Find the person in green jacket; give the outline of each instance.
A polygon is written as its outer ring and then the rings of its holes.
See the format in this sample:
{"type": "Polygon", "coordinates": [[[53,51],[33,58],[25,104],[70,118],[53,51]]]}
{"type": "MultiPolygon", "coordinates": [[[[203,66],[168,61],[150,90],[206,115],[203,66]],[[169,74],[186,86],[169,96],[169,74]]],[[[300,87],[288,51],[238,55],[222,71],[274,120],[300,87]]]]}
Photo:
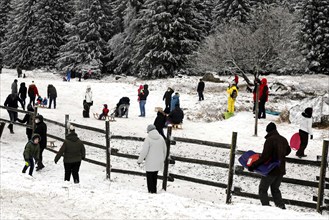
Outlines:
{"type": "Polygon", "coordinates": [[[70,177],[72,173],[74,183],[79,183],[79,169],[81,164],[81,160],[85,158],[85,149],[84,145],[75,132],[75,129],[73,125],[69,125],[68,127],[69,133],[66,137],[64,142],[62,146],[57,154],[54,159],[55,163],[56,164],[62,155],[64,158],[64,166],[65,172],[64,177],[64,181],[70,181],[70,177]]]}
{"type": "Polygon", "coordinates": [[[31,140],[29,140],[25,147],[23,155],[25,160],[25,165],[22,171],[22,173],[26,173],[26,170],[30,167],[29,171],[29,175],[32,176],[34,167],[34,163],[37,163],[39,159],[39,155],[40,149],[39,143],[41,139],[40,135],[36,133],[32,136],[31,140]]]}

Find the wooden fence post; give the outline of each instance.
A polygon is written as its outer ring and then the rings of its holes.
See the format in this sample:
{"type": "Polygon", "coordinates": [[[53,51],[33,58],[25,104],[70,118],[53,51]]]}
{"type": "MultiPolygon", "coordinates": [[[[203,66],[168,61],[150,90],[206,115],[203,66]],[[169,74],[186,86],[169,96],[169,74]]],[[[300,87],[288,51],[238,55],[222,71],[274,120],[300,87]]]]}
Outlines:
{"type": "Polygon", "coordinates": [[[111,150],[110,147],[110,124],[108,119],[107,118],[105,122],[106,132],[106,136],[105,134],[106,140],[106,178],[109,179],[110,179],[111,166],[110,159],[111,150]]]}
{"type": "Polygon", "coordinates": [[[236,151],[237,136],[237,132],[233,132],[232,135],[232,140],[230,154],[229,171],[228,181],[226,193],[227,195],[226,200],[226,204],[230,204],[231,202],[231,192],[233,184],[234,170],[235,155],[236,151]]]}
{"type": "Polygon", "coordinates": [[[0,139],[1,137],[5,126],[5,122],[1,122],[0,127],[0,139]]]}
{"type": "Polygon", "coordinates": [[[167,139],[166,137],[167,152],[164,167],[163,176],[163,180],[162,187],[166,192],[167,187],[168,173],[169,160],[170,152],[171,137],[172,131],[172,126],[170,123],[167,128],[167,139]]]}
{"type": "Polygon", "coordinates": [[[69,116],[67,113],[65,116],[65,138],[68,134],[68,130],[69,116]]]}
{"type": "Polygon", "coordinates": [[[317,212],[322,213],[322,209],[321,206],[323,205],[324,191],[325,183],[326,169],[328,162],[328,150],[329,140],[324,140],[323,143],[322,155],[321,162],[321,166],[320,175],[318,192],[317,205],[317,212]]]}
{"type": "Polygon", "coordinates": [[[38,108],[36,105],[34,108],[34,112],[32,116],[32,133],[33,135],[36,127],[35,118],[36,117],[38,113],[36,112],[38,112],[38,108]]]}

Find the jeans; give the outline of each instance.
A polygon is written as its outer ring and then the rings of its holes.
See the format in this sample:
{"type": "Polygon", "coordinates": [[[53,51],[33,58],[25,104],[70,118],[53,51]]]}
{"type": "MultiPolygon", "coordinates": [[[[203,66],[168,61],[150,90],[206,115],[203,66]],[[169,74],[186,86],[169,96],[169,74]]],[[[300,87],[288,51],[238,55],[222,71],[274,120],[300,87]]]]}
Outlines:
{"type": "Polygon", "coordinates": [[[279,175],[281,176],[270,176],[262,177],[260,182],[259,189],[259,197],[261,202],[263,206],[269,206],[269,199],[267,191],[268,191],[269,187],[271,188],[271,192],[274,202],[277,207],[283,208],[286,206],[285,205],[282,198],[281,192],[279,188],[281,184],[283,177],[283,175],[279,175]]]}
{"type": "Polygon", "coordinates": [[[64,163],[65,174],[64,177],[64,181],[70,181],[70,177],[72,173],[74,183],[79,183],[79,170],[81,163],[81,161],[77,162],[69,163],[64,163]]]}
{"type": "Polygon", "coordinates": [[[140,105],[140,112],[141,116],[145,116],[145,108],[146,100],[140,100],[139,107],[140,105]]]}
{"type": "Polygon", "coordinates": [[[24,166],[22,172],[25,173],[28,168],[29,167],[30,167],[29,171],[29,175],[31,175],[32,176],[34,168],[34,162],[33,158],[29,158],[29,160],[27,161],[29,164],[29,166],[24,166]]]}
{"type": "Polygon", "coordinates": [[[54,109],[56,109],[56,98],[51,98],[50,96],[49,103],[49,107],[47,108],[51,108],[52,101],[54,101],[54,109]]]}
{"type": "Polygon", "coordinates": [[[157,181],[158,171],[153,171],[155,172],[146,172],[147,180],[147,184],[149,194],[150,193],[156,193],[157,191],[157,181]]]}

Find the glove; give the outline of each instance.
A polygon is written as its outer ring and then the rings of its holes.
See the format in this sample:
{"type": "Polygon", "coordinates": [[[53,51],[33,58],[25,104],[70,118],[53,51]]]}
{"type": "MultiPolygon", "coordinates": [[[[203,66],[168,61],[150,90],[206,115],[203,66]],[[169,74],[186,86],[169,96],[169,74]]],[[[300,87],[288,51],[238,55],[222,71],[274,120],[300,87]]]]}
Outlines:
{"type": "Polygon", "coordinates": [[[25,164],[25,166],[29,167],[27,166],[29,166],[29,162],[26,161],[25,164]]]}
{"type": "Polygon", "coordinates": [[[313,135],[310,135],[310,139],[313,139],[313,135]]]}

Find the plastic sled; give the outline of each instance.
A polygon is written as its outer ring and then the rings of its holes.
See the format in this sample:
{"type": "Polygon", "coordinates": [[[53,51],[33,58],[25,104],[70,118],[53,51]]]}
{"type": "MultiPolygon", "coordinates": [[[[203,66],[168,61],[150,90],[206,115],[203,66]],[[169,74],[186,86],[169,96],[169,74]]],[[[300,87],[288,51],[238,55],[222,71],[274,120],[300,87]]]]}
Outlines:
{"type": "Polygon", "coordinates": [[[272,115],[279,116],[280,114],[280,112],[267,110],[266,111],[265,110],[266,114],[271,114],[272,115]]]}
{"type": "Polygon", "coordinates": [[[297,151],[300,147],[301,140],[300,139],[299,133],[295,133],[291,138],[290,141],[290,145],[291,149],[297,151]]]}

